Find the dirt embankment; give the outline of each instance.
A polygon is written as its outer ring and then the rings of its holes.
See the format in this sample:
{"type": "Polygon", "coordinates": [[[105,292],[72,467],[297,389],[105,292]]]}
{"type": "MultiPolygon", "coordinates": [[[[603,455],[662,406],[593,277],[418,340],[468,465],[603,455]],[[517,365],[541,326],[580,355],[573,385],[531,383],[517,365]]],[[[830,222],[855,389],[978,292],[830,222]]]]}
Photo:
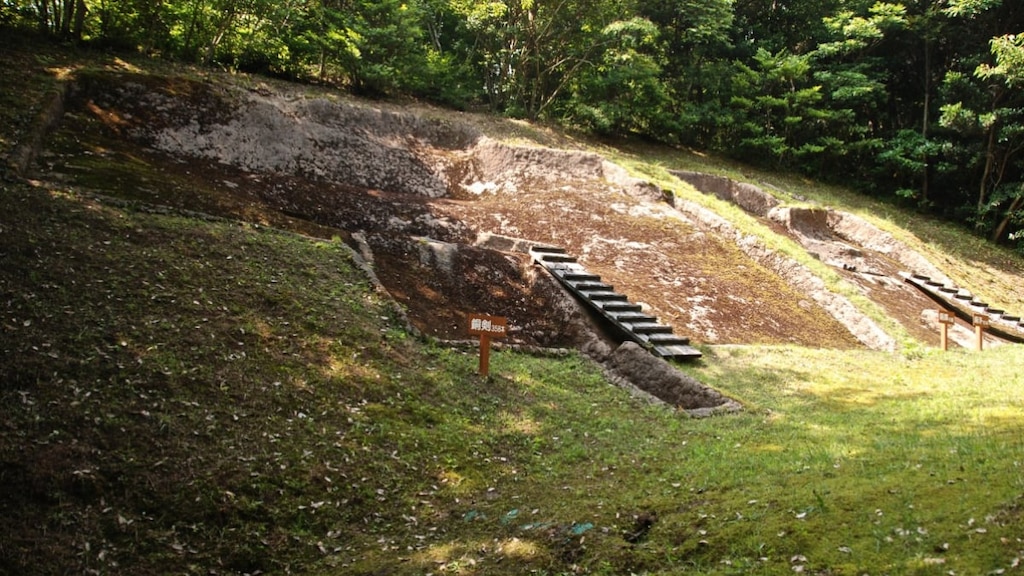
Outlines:
{"type": "MultiPolygon", "coordinates": [[[[478,245],[478,238],[498,235],[564,247],[589,269],[695,343],[789,343],[808,346],[893,348],[892,339],[841,297],[827,291],[820,279],[735,231],[725,220],[690,203],[669,204],[658,187],[629,177],[624,170],[593,153],[507,145],[489,138],[471,122],[420,115],[263,85],[243,89],[224,84],[106,73],[83,78],[72,98],[61,131],[40,167],[55,177],[120,196],[126,188],[97,174],[120,160],[160,165],[161,183],[145,177],[146,201],[344,237],[368,259],[387,290],[406,308],[411,324],[427,335],[446,340],[467,339],[467,314],[484,313],[507,316],[513,328],[509,343],[526,346],[578,347],[594,340],[584,315],[545,274],[531,268],[525,254],[478,245]],[[83,171],[79,158],[83,153],[104,158],[83,171]],[[102,190],[104,180],[117,189],[102,190]]],[[[637,379],[654,378],[622,367],[630,363],[606,350],[594,354],[637,379]]],[[[770,197],[739,186],[741,201],[776,209],[770,197]]],[[[683,392],[677,397],[700,398],[703,405],[725,402],[718,394],[683,392]]],[[[830,236],[855,237],[845,223],[827,228],[830,236]]],[[[802,227],[787,226],[788,233],[800,236],[802,227]]],[[[817,232],[802,235],[823,242],[817,232]]]]}

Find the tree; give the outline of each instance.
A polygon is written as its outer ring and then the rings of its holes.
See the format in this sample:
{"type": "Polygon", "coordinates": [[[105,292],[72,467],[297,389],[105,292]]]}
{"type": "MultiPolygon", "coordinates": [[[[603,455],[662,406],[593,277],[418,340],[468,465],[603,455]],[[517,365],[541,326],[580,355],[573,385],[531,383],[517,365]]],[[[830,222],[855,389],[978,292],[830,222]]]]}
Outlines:
{"type": "Polygon", "coordinates": [[[827,34],[823,20],[839,11],[842,0],[735,0],[733,9],[735,22],[732,33],[732,40],[743,55],[749,56],[761,48],[773,53],[784,50],[799,54],[811,51],[827,34]]]}
{"type": "Polygon", "coordinates": [[[650,21],[640,18],[613,22],[603,29],[601,36],[605,48],[593,66],[588,67],[573,84],[572,93],[566,112],[571,122],[594,132],[611,135],[641,134],[669,142],[675,137],[671,131],[666,133],[671,100],[661,77],[661,70],[655,56],[658,30],[650,21]]]}
{"type": "Polygon", "coordinates": [[[67,40],[81,40],[83,34],[85,19],[88,9],[84,0],[33,0],[40,30],[45,34],[67,40]]]}
{"type": "MultiPolygon", "coordinates": [[[[729,125],[728,95],[729,77],[732,71],[730,59],[730,34],[732,22],[732,0],[650,0],[636,3],[635,16],[651,23],[656,31],[653,45],[646,45],[637,53],[643,55],[643,66],[638,66],[632,73],[659,71],[658,89],[667,100],[657,119],[651,114],[648,121],[657,125],[646,131],[662,140],[670,140],[706,148],[714,147],[724,127],[729,125]]],[[[646,99],[653,94],[649,91],[636,103],[641,107],[650,106],[646,99]]],[[[655,88],[652,83],[644,81],[647,88],[655,88]]],[[[622,107],[629,105],[628,101],[617,104],[622,107]]],[[[628,19],[617,17],[621,22],[628,19]]]]}
{"type": "MultiPolygon", "coordinates": [[[[976,68],[975,77],[984,83],[984,93],[989,95],[987,109],[972,108],[960,101],[943,107],[942,124],[963,134],[976,134],[984,143],[981,153],[983,159],[977,194],[977,213],[980,221],[993,212],[998,213],[998,222],[992,230],[992,241],[999,241],[1007,237],[1010,225],[1024,221],[1024,185],[1021,181],[1024,175],[1024,99],[1020,95],[1020,88],[1024,86],[1024,36],[1006,35],[992,38],[991,49],[995,64],[982,63],[976,68]]],[[[965,79],[951,76],[950,81],[965,79]]]]}
{"type": "Polygon", "coordinates": [[[784,51],[772,54],[762,49],[755,54],[752,65],[737,63],[733,80],[734,90],[731,104],[741,115],[736,136],[747,160],[774,159],[777,166],[793,167],[797,157],[815,152],[814,134],[818,133],[823,115],[819,105],[822,100],[821,86],[813,83],[810,56],[791,54],[784,51]]]}
{"type": "MultiPolygon", "coordinates": [[[[1020,230],[1014,232],[1013,228],[1024,224],[1024,112],[1024,98],[1020,90],[1024,83],[1024,40],[1015,34],[1003,32],[988,37],[987,54],[980,51],[965,51],[946,74],[943,85],[940,123],[956,140],[956,152],[964,158],[965,173],[971,177],[973,190],[973,221],[977,227],[988,232],[992,240],[1020,239],[1020,230]]],[[[1020,26],[1021,8],[1015,3],[1004,4],[996,0],[962,0],[950,2],[944,13],[975,28],[975,34],[1020,26]]]]}
{"type": "Polygon", "coordinates": [[[628,6],[618,0],[508,0],[477,3],[466,0],[454,0],[453,4],[466,20],[466,28],[472,39],[475,62],[481,72],[492,109],[538,119],[560,98],[566,97],[566,90],[587,67],[595,65],[608,43],[601,35],[606,26],[619,18],[618,13],[631,11],[628,6]]]}

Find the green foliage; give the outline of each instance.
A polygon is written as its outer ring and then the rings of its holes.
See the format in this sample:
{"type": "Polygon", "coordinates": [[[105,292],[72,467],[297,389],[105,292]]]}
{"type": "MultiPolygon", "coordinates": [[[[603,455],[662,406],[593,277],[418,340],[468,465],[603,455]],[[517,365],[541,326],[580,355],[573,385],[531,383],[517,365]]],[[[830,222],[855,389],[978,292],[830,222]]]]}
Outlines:
{"type": "Polygon", "coordinates": [[[990,9],[999,6],[1003,0],[947,0],[947,5],[944,9],[944,12],[951,17],[968,17],[977,15],[990,9]]]}
{"type": "Polygon", "coordinates": [[[1010,35],[1004,35],[993,38],[991,42],[991,50],[996,62],[996,65],[981,64],[975,74],[982,79],[992,79],[1003,82],[1009,88],[1016,88],[1024,84],[1024,36],[1010,35]]]}
{"type": "Polygon", "coordinates": [[[797,55],[785,53],[772,54],[760,49],[754,59],[755,67],[737,64],[737,73],[734,78],[732,106],[743,112],[745,119],[740,125],[739,139],[748,158],[772,159],[777,165],[791,167],[797,164],[800,157],[814,154],[814,150],[824,151],[825,147],[815,143],[815,130],[828,120],[827,110],[819,106],[823,102],[822,86],[814,83],[811,73],[811,59],[806,55],[797,55]]]}
{"type": "Polygon", "coordinates": [[[883,39],[886,31],[906,24],[905,7],[900,4],[878,2],[871,7],[868,16],[860,16],[852,11],[843,11],[835,16],[823,18],[826,27],[837,39],[832,42],[822,43],[816,51],[823,57],[849,55],[864,50],[883,39]]]}
{"type": "Polygon", "coordinates": [[[877,154],[879,170],[884,171],[885,176],[903,187],[896,189],[896,195],[901,198],[915,201],[919,205],[928,201],[921,194],[918,184],[928,170],[933,169],[942,174],[950,172],[955,167],[935,161],[942,155],[944,144],[936,139],[927,139],[921,133],[911,130],[902,130],[893,138],[886,141],[883,149],[877,154]]]}
{"type": "MultiPolygon", "coordinates": [[[[638,18],[633,20],[612,22],[601,32],[605,46],[600,63],[585,70],[573,85],[571,98],[567,104],[569,122],[596,133],[610,135],[649,134],[657,127],[667,127],[666,111],[670,104],[668,93],[660,78],[660,69],[653,54],[658,30],[650,21],[638,18]]],[[[663,139],[670,139],[672,134],[664,134],[663,139]]]]}

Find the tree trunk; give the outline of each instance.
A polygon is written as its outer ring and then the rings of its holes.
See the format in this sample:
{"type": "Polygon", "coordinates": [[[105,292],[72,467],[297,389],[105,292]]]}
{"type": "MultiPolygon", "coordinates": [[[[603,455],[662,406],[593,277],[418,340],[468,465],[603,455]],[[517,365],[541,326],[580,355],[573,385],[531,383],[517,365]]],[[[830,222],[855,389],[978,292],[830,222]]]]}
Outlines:
{"type": "Polygon", "coordinates": [[[73,14],[76,3],[75,0],[64,0],[63,2],[60,33],[61,37],[65,39],[71,39],[71,25],[73,18],[73,14]]]}
{"type": "Polygon", "coordinates": [[[225,14],[213,38],[207,47],[203,62],[204,66],[210,64],[213,60],[217,48],[224,37],[230,29],[235,17],[234,5],[232,5],[230,10],[225,14]]]}
{"type": "Polygon", "coordinates": [[[87,8],[84,0],[77,0],[76,3],[74,22],[72,32],[74,41],[78,41],[82,39],[83,35],[85,19],[87,12],[87,8]]]}
{"type": "Polygon", "coordinates": [[[986,159],[983,173],[980,180],[977,213],[979,215],[984,211],[985,203],[987,199],[987,189],[988,180],[992,172],[995,159],[995,151],[997,127],[994,125],[988,128],[988,139],[986,147],[986,159]]]}
{"type": "Polygon", "coordinates": [[[43,34],[50,34],[50,18],[48,6],[48,0],[37,0],[37,9],[39,21],[40,32],[43,34]]]}
{"type": "Polygon", "coordinates": [[[922,185],[922,202],[925,203],[929,201],[929,166],[928,143],[930,115],[930,103],[931,43],[926,36],[924,44],[925,55],[924,86],[924,99],[922,129],[922,139],[924,143],[922,158],[923,170],[921,187],[922,185]]]}
{"type": "Polygon", "coordinates": [[[198,28],[201,11],[201,5],[199,0],[193,1],[190,13],[188,26],[183,41],[183,50],[190,58],[194,58],[198,56],[199,49],[197,45],[193,55],[193,42],[198,28]]]}
{"type": "Polygon", "coordinates": [[[1005,238],[1010,224],[1016,212],[1020,211],[1024,206],[1024,191],[1022,195],[1015,198],[1001,221],[992,234],[991,241],[995,243],[999,243],[1005,238]]]}

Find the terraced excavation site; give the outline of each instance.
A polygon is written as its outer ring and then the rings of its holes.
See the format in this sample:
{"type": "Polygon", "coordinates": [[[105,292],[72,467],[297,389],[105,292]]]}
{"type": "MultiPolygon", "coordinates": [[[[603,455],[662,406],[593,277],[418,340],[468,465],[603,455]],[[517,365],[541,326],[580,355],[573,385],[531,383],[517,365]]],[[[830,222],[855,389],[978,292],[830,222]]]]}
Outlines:
{"type": "MultiPolygon", "coordinates": [[[[467,314],[481,312],[508,317],[512,330],[509,343],[550,348],[579,346],[586,338],[578,309],[545,275],[532,268],[526,252],[531,245],[559,246],[693,344],[787,343],[820,347],[894,349],[895,338],[794,260],[765,248],[694,202],[677,201],[671,192],[632,175],[595,153],[503,143],[484,135],[468,114],[464,123],[362,104],[263,83],[242,87],[195,80],[113,72],[92,74],[78,80],[68,94],[67,111],[38,161],[39,176],[121,199],[273,226],[319,237],[341,237],[368,260],[385,288],[407,311],[411,324],[424,334],[443,340],[467,339],[467,314]]],[[[710,194],[739,187],[766,225],[812,252],[916,339],[934,346],[938,332],[922,318],[922,311],[934,307],[926,295],[903,282],[900,271],[943,277],[936,267],[863,220],[817,208],[790,208],[762,189],[698,173],[677,174],[710,194]]]]}

